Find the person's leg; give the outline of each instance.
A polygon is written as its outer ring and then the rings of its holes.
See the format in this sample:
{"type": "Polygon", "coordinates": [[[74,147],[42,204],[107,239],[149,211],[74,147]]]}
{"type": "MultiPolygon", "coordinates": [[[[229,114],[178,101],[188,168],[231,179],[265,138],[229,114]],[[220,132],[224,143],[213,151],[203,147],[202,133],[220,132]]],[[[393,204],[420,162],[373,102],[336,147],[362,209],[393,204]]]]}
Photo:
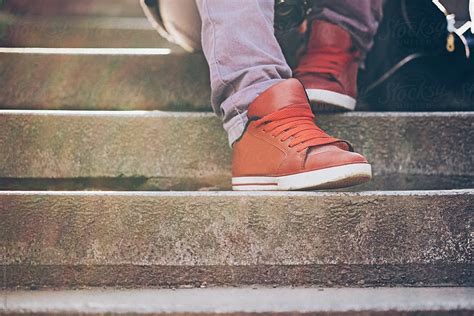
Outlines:
{"type": "Polygon", "coordinates": [[[243,134],[247,121],[247,110],[250,103],[259,95],[273,85],[292,76],[291,70],[287,64],[280,47],[274,35],[274,0],[244,0],[234,1],[212,0],[196,0],[202,22],[202,48],[209,65],[211,77],[212,105],[217,115],[223,119],[224,127],[228,134],[230,144],[234,143],[243,134]]]}
{"type": "Polygon", "coordinates": [[[371,167],[363,156],[352,152],[352,148],[348,143],[329,136],[316,126],[304,88],[298,80],[290,78],[292,74],[274,34],[274,0],[244,0],[240,1],[214,0],[196,0],[202,23],[202,48],[209,65],[211,78],[212,104],[215,111],[222,119],[233,149],[232,178],[233,190],[284,190],[340,187],[358,184],[369,180],[371,176],[371,167]]]}
{"type": "Polygon", "coordinates": [[[348,31],[351,35],[355,44],[364,56],[369,51],[373,44],[373,39],[379,24],[382,18],[382,10],[383,0],[316,0],[310,20],[323,20],[340,26],[348,31]]]}

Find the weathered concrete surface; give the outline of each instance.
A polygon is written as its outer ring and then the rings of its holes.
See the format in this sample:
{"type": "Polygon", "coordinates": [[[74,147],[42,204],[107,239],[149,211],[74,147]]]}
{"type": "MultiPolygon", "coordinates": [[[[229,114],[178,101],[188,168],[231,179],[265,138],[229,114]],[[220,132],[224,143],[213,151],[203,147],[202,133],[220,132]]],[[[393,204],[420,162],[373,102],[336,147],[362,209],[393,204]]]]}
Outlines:
{"type": "Polygon", "coordinates": [[[215,288],[211,289],[199,289],[155,290],[151,289],[131,290],[101,289],[50,291],[18,291],[0,292],[0,296],[4,296],[3,306],[0,300],[0,313],[39,313],[72,314],[165,314],[226,314],[282,314],[311,313],[337,315],[341,313],[353,315],[371,315],[375,314],[388,315],[431,315],[444,312],[456,315],[471,315],[474,311],[474,289],[470,288],[372,288],[368,289],[352,288],[279,288],[275,289],[261,288],[256,289],[246,288],[215,288]]]}
{"type": "MultiPolygon", "coordinates": [[[[0,188],[7,189],[35,188],[40,189],[85,189],[90,188],[120,190],[191,190],[203,188],[226,189],[230,188],[230,175],[231,153],[225,134],[218,119],[211,114],[148,112],[4,111],[0,115],[0,188]]],[[[425,189],[470,188],[474,187],[474,113],[349,113],[337,115],[321,115],[318,119],[320,125],[334,135],[352,141],[356,150],[365,154],[373,166],[375,181],[362,189],[425,189]]]]}
{"type": "Polygon", "coordinates": [[[121,109],[200,110],[210,111],[209,101],[210,96],[208,67],[204,58],[199,54],[175,54],[163,56],[97,55],[88,56],[80,55],[56,55],[1,53],[0,58],[0,73],[2,88],[0,108],[34,109],[38,108],[59,109],[121,109]]]}
{"type": "Polygon", "coordinates": [[[183,51],[177,46],[171,44],[160,36],[151,26],[146,18],[108,17],[56,17],[52,18],[25,16],[18,17],[0,13],[0,27],[1,31],[0,44],[4,47],[81,47],[114,48],[118,47],[135,48],[171,48],[178,53],[183,51]]]}
{"type": "Polygon", "coordinates": [[[23,192],[3,191],[0,196],[0,263],[3,267],[3,284],[8,287],[134,286],[179,286],[264,284],[269,285],[363,286],[398,285],[474,285],[472,273],[471,225],[474,201],[474,190],[456,191],[427,191],[344,193],[252,193],[212,192],[153,193],[137,192],[23,192]]]}
{"type": "Polygon", "coordinates": [[[142,16],[144,15],[138,0],[79,0],[81,1],[73,0],[10,0],[4,1],[2,8],[12,13],[23,15],[63,16],[65,15],[110,16],[142,16]]]}

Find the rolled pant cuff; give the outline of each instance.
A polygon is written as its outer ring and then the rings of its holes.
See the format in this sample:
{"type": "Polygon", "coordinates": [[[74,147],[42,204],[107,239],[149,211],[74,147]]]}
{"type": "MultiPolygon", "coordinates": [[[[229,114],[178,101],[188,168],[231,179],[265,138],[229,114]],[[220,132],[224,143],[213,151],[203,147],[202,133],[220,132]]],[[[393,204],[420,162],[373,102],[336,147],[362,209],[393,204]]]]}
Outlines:
{"type": "Polygon", "coordinates": [[[248,121],[247,114],[247,112],[244,112],[233,118],[227,125],[230,127],[226,128],[228,136],[229,144],[232,148],[233,143],[235,142],[241,137],[245,130],[246,125],[248,121]]]}

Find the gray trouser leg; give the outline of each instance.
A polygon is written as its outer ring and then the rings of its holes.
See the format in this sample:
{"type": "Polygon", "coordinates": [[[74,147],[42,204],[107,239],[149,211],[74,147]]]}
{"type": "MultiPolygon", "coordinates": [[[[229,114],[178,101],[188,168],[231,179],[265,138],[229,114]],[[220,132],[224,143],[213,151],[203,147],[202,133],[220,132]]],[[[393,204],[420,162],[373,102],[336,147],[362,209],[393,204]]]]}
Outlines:
{"type": "Polygon", "coordinates": [[[382,18],[382,10],[383,0],[316,0],[315,5],[311,19],[321,19],[331,23],[336,24],[344,28],[350,32],[356,44],[364,55],[369,51],[373,44],[373,38],[377,30],[379,24],[382,18]]]}
{"type": "Polygon", "coordinates": [[[201,37],[202,49],[209,65],[211,78],[211,101],[214,111],[222,119],[231,144],[241,136],[247,122],[247,109],[250,103],[260,94],[268,88],[284,79],[291,78],[291,70],[287,64],[280,47],[274,35],[273,23],[274,19],[274,0],[196,0],[199,13],[200,21],[195,15],[190,19],[186,20],[183,16],[183,8],[190,9],[192,5],[187,6],[182,3],[194,0],[179,1],[173,0],[160,0],[160,9],[165,27],[169,33],[175,37],[185,38],[187,43],[197,43],[197,35],[190,30],[197,30],[201,25],[201,37]],[[173,31],[168,29],[167,23],[172,25],[173,31]],[[178,34],[172,34],[176,30],[178,34]]]}

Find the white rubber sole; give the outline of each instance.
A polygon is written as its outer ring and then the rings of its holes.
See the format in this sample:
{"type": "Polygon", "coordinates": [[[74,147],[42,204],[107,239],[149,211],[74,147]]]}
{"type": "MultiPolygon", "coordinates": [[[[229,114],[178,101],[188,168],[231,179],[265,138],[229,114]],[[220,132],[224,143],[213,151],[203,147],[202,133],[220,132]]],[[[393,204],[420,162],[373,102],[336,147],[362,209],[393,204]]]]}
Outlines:
{"type": "Polygon", "coordinates": [[[349,96],[339,93],[326,90],[318,89],[306,89],[306,92],[311,103],[313,104],[317,112],[318,110],[325,111],[354,111],[356,104],[356,100],[349,96]]]}
{"type": "Polygon", "coordinates": [[[310,189],[333,189],[347,187],[360,184],[369,181],[372,177],[371,165],[367,163],[358,163],[307,172],[291,175],[276,177],[232,177],[232,188],[236,191],[265,191],[280,190],[282,191],[310,189]]]}

